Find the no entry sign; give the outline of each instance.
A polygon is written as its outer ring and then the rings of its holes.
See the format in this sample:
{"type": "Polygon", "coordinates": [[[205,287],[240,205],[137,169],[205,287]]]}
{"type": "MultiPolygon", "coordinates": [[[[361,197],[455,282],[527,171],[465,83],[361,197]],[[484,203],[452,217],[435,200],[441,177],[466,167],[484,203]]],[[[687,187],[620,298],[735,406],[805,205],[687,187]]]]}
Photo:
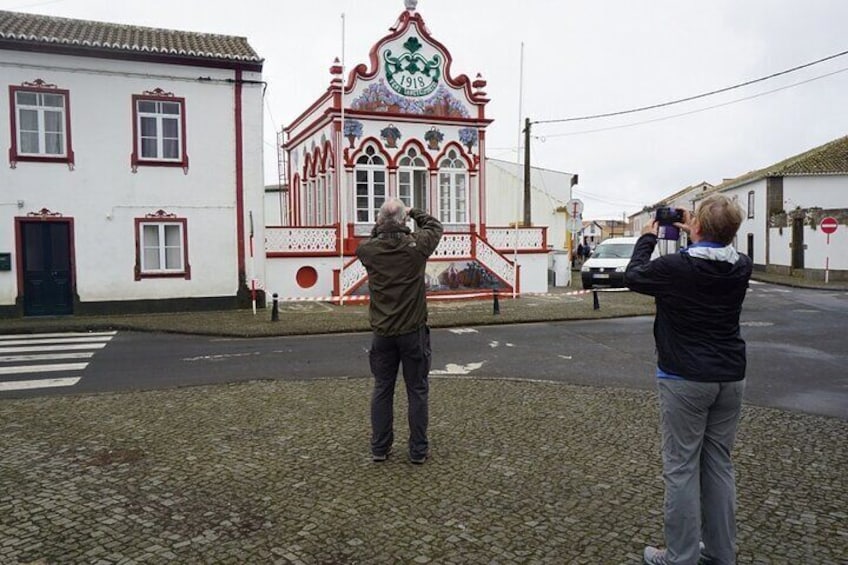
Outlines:
{"type": "Polygon", "coordinates": [[[826,217],[821,220],[820,225],[822,232],[829,235],[833,233],[837,230],[838,224],[836,218],[832,217],[826,217]]]}

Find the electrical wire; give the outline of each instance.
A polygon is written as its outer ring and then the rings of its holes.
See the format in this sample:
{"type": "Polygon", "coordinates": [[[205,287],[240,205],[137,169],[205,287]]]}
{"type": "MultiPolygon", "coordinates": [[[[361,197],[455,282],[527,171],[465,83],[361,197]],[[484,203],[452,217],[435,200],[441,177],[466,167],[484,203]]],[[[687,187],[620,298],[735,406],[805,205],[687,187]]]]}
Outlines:
{"type": "Polygon", "coordinates": [[[640,202],[624,200],[613,200],[601,197],[582,191],[572,189],[573,193],[581,198],[597,201],[605,204],[616,205],[616,206],[621,205],[626,207],[635,206],[644,206],[644,202],[640,202]]]}
{"type": "Polygon", "coordinates": [[[559,123],[590,120],[647,111],[653,109],[661,108],[715,95],[761,82],[784,75],[828,61],[848,54],[847,50],[811,62],[762,77],[730,86],[691,96],[666,102],[626,110],[583,116],[556,119],[532,121],[531,124],[536,124],[559,123]]]}
{"type": "Polygon", "coordinates": [[[544,140],[550,138],[574,136],[626,128],[669,120],[699,113],[723,107],[754,99],[799,86],[848,71],[848,67],[829,73],[760,93],[726,102],[689,111],[657,118],[613,126],[583,130],[568,133],[550,134],[543,136],[534,136],[534,138],[544,140]]]}

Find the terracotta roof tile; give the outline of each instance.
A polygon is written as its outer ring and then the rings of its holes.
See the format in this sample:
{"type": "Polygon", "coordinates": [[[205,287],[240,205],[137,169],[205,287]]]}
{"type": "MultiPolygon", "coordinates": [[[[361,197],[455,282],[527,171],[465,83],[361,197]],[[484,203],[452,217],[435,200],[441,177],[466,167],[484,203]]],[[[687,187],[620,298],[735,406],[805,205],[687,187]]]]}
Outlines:
{"type": "Polygon", "coordinates": [[[848,136],[832,141],[759,170],[749,172],[724,182],[715,187],[714,191],[721,191],[767,177],[784,176],[822,175],[848,174],[848,136]]]}
{"type": "Polygon", "coordinates": [[[52,17],[0,10],[0,39],[39,44],[60,44],[78,47],[86,47],[110,51],[149,53],[167,56],[192,57],[231,61],[258,62],[263,61],[243,37],[179,31],[83,20],[52,17]]]}

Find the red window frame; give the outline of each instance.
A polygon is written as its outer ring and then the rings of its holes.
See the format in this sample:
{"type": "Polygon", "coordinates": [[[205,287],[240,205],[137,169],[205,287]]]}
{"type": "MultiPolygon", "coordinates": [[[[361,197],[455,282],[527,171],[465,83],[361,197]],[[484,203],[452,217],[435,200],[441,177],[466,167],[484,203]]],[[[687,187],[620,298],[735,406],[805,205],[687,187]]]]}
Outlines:
{"type": "Polygon", "coordinates": [[[11,143],[9,151],[9,159],[11,167],[15,169],[18,162],[64,163],[68,165],[71,170],[74,166],[74,154],[72,146],[71,123],[71,112],[69,90],[65,89],[59,89],[52,85],[46,83],[39,78],[32,83],[25,83],[21,86],[9,85],[9,102],[11,143]],[[65,102],[65,142],[66,154],[62,156],[21,155],[18,151],[18,129],[17,120],[18,116],[16,94],[20,92],[45,93],[63,95],[65,102]]]}
{"type": "Polygon", "coordinates": [[[184,173],[188,174],[189,161],[187,150],[186,105],[184,97],[175,97],[173,94],[158,90],[138,95],[132,95],[132,131],[133,135],[131,161],[132,172],[136,173],[140,166],[166,167],[179,167],[183,169],[184,173]],[[138,103],[141,101],[164,102],[178,103],[180,107],[181,149],[181,160],[174,160],[145,159],[141,157],[139,142],[138,117],[138,103]]]}
{"type": "Polygon", "coordinates": [[[191,269],[189,261],[188,240],[187,219],[178,217],[170,214],[162,214],[161,211],[154,214],[150,214],[145,217],[134,219],[135,242],[135,258],[134,277],[137,282],[143,279],[170,278],[182,278],[186,280],[191,280],[191,269]],[[161,272],[146,272],[142,271],[142,250],[141,246],[142,242],[142,224],[168,224],[182,224],[183,271],[161,272]]]}

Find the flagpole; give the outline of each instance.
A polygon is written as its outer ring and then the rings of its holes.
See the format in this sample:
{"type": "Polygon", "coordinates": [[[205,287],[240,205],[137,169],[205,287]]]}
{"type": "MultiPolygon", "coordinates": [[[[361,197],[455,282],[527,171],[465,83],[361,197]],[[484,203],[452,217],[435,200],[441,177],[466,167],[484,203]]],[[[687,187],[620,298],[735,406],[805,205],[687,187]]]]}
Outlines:
{"type": "Polygon", "coordinates": [[[344,151],[343,146],[345,122],[345,87],[346,73],[345,50],[345,14],[344,11],[341,15],[342,26],[341,31],[341,58],[342,74],[340,98],[341,102],[341,110],[340,114],[341,124],[337,139],[338,154],[335,161],[339,187],[338,202],[339,226],[339,256],[340,260],[339,277],[339,304],[344,305],[343,271],[344,273],[344,243],[345,239],[344,226],[345,180],[346,172],[343,155],[344,151]]]}
{"type": "MultiPolygon", "coordinates": [[[[522,172],[519,178],[523,181],[523,168],[521,164],[522,117],[523,111],[523,85],[524,63],[524,42],[521,42],[520,57],[519,90],[518,117],[518,131],[517,160],[519,168],[522,172]]],[[[517,256],[519,223],[521,198],[523,194],[522,190],[523,182],[516,191],[516,212],[514,228],[513,279],[513,298],[517,297],[518,269],[518,261],[517,256]]]]}

